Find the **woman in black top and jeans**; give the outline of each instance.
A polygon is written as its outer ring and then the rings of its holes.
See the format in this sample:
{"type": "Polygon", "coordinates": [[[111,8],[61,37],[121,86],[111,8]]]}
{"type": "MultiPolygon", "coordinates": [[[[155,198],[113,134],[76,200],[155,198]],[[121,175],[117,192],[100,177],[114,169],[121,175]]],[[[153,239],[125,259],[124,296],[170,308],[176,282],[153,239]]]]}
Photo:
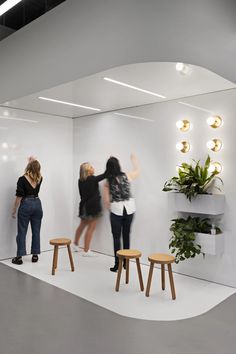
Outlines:
{"type": "Polygon", "coordinates": [[[18,179],[16,193],[16,197],[12,212],[12,217],[15,218],[17,208],[18,208],[17,221],[17,235],[16,239],[17,243],[17,256],[12,259],[12,263],[19,265],[23,263],[22,256],[26,255],[26,236],[28,228],[29,223],[31,224],[32,234],[32,242],[31,246],[32,262],[38,262],[38,254],[40,254],[40,236],[41,222],[43,214],[42,209],[41,202],[38,195],[42,181],[42,177],[40,171],[41,167],[39,162],[31,157],[27,166],[25,170],[25,174],[18,179]]]}
{"type": "Polygon", "coordinates": [[[79,191],[81,199],[79,209],[79,216],[81,220],[79,225],[76,231],[74,243],[72,247],[75,251],[79,251],[78,243],[81,236],[84,230],[86,229],[84,247],[84,256],[94,256],[95,254],[89,250],[93,234],[95,230],[99,216],[101,216],[102,207],[101,206],[101,198],[99,190],[99,182],[105,179],[105,173],[94,177],[94,169],[90,163],[83,163],[80,167],[80,178],[78,182],[79,191]]]}

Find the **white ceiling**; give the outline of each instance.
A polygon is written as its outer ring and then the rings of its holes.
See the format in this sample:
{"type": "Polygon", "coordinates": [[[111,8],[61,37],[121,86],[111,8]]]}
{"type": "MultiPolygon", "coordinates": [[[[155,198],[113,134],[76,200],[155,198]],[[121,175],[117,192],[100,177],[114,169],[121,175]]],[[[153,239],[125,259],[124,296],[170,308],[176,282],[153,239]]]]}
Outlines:
{"type": "Polygon", "coordinates": [[[154,63],[145,63],[128,65],[112,69],[81,79],[80,79],[27,96],[8,102],[1,104],[2,107],[7,107],[68,117],[69,118],[74,118],[93,114],[98,112],[87,109],[41,100],[37,97],[41,96],[91,107],[97,108],[104,112],[111,111],[153,103],[176,99],[228,89],[235,88],[236,85],[209,71],[200,67],[191,65],[191,74],[185,75],[177,72],[175,63],[154,63]],[[165,99],[141,92],[109,82],[105,81],[103,77],[108,77],[112,79],[126,83],[165,96],[165,99]]]}

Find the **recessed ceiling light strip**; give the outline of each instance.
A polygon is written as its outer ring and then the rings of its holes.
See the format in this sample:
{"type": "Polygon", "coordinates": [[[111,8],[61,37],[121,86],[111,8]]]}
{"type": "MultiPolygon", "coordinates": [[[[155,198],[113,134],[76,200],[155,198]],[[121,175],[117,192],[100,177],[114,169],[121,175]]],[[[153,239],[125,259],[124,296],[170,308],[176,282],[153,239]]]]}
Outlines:
{"type": "Polygon", "coordinates": [[[0,4],[0,16],[1,16],[9,10],[23,0],[9,0],[5,1],[1,6],[0,4]]]}
{"type": "Polygon", "coordinates": [[[38,123],[38,121],[25,119],[21,118],[8,117],[4,116],[0,116],[0,119],[10,120],[23,121],[31,123],[38,123]]]}
{"type": "Polygon", "coordinates": [[[101,111],[101,109],[91,107],[77,104],[69,102],[53,99],[45,97],[40,96],[39,98],[38,96],[39,99],[48,101],[56,103],[58,103],[66,105],[78,107],[91,110],[97,111],[101,111]]]}
{"type": "Polygon", "coordinates": [[[211,111],[201,107],[193,105],[179,101],[177,102],[180,104],[185,105],[189,107],[197,109],[202,111],[205,112],[212,114],[213,114],[215,113],[211,111]]]}
{"type": "Polygon", "coordinates": [[[139,88],[140,87],[137,87],[127,84],[126,83],[111,79],[112,78],[104,77],[104,80],[126,87],[139,91],[145,93],[158,97],[165,99],[166,97],[162,95],[155,93],[154,92],[139,88]]]}
{"type": "Polygon", "coordinates": [[[145,118],[136,116],[125,114],[120,113],[116,112],[113,114],[126,117],[135,119],[148,121],[153,122],[155,121],[147,118],[145,118]]]}

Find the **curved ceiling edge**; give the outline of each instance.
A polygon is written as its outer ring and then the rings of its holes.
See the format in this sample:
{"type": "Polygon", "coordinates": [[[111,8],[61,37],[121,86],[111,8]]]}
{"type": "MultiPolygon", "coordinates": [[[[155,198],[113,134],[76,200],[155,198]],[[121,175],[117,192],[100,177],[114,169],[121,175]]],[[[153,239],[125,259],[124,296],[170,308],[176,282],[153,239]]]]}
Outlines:
{"type": "Polygon", "coordinates": [[[88,0],[86,1],[67,1],[59,7],[25,27],[0,43],[0,102],[28,95],[35,92],[115,67],[140,62],[184,62],[203,67],[231,81],[236,84],[235,60],[236,62],[235,36],[236,24],[234,20],[236,11],[236,3],[232,0],[225,0],[223,5],[220,0],[198,0],[179,0],[175,2],[171,0],[148,0],[144,2],[135,0],[109,0],[88,0]]]}

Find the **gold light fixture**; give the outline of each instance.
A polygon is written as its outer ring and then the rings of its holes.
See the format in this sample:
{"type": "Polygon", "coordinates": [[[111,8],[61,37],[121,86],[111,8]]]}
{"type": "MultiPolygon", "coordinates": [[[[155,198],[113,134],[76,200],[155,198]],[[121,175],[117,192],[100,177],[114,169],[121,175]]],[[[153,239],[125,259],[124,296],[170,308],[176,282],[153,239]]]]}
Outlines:
{"type": "Polygon", "coordinates": [[[210,164],[209,168],[209,172],[216,172],[218,175],[222,170],[222,165],[218,162],[214,162],[210,164]]]}
{"type": "Polygon", "coordinates": [[[221,117],[216,115],[217,116],[211,116],[207,118],[207,124],[213,128],[218,128],[222,126],[223,122],[221,117]]]}
{"type": "Polygon", "coordinates": [[[219,139],[213,139],[207,142],[207,147],[211,150],[215,152],[217,152],[221,150],[222,146],[222,141],[219,139]]]}
{"type": "Polygon", "coordinates": [[[183,153],[185,153],[189,152],[191,147],[189,143],[186,141],[180,141],[182,142],[178,142],[176,145],[176,149],[183,153]]]}
{"type": "Polygon", "coordinates": [[[185,132],[189,130],[190,128],[190,122],[188,120],[184,119],[185,120],[180,120],[176,122],[176,127],[183,132],[185,132]]]}

